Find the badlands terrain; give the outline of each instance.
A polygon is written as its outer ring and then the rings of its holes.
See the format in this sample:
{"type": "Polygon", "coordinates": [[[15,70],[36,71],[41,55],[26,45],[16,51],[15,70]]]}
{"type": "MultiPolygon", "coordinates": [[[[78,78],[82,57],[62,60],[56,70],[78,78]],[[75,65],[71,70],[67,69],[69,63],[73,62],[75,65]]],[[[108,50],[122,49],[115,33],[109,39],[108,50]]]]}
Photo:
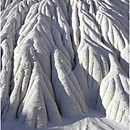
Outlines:
{"type": "Polygon", "coordinates": [[[128,74],[129,60],[128,54],[129,52],[129,25],[128,27],[129,13],[128,0],[1,0],[0,3],[0,54],[0,87],[1,109],[1,121],[2,130],[128,130],[129,118],[128,108],[129,100],[129,87],[130,83],[128,74]]]}

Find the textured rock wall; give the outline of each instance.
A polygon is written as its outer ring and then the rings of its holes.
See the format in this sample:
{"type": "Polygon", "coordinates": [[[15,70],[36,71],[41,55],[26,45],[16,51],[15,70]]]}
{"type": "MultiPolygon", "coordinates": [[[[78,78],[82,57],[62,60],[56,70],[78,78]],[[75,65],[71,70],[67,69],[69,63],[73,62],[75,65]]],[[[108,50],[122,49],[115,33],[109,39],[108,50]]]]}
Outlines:
{"type": "Polygon", "coordinates": [[[128,1],[114,0],[5,0],[0,2],[1,8],[1,30],[0,34],[1,40],[0,47],[1,51],[0,56],[1,65],[0,68],[0,77],[1,89],[0,93],[2,104],[1,102],[2,107],[1,111],[2,115],[2,124],[14,121],[22,125],[23,129],[33,130],[34,128],[39,130],[47,127],[48,121],[50,121],[56,124],[62,124],[61,116],[72,118],[82,115],[89,112],[89,109],[97,109],[103,113],[109,118],[128,126],[128,103],[129,91],[128,66],[129,60],[128,55],[129,51],[128,34],[128,1]]]}

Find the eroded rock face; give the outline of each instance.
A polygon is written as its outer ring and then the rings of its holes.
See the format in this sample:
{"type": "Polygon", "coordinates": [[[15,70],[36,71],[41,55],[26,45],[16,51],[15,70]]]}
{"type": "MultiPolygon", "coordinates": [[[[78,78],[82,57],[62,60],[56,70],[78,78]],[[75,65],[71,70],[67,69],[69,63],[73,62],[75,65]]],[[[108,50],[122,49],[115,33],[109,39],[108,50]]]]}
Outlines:
{"type": "Polygon", "coordinates": [[[124,125],[128,126],[128,104],[129,92],[128,65],[129,61],[128,56],[129,51],[128,44],[128,1],[114,0],[34,0],[3,0],[1,3],[1,30],[0,34],[1,40],[0,46],[1,54],[0,76],[1,92],[0,90],[1,102],[2,124],[15,121],[23,127],[20,129],[37,130],[46,128],[49,121],[55,124],[62,124],[62,116],[73,118],[89,113],[89,109],[97,109],[103,113],[105,113],[107,117],[118,122],[120,122],[124,125]]]}

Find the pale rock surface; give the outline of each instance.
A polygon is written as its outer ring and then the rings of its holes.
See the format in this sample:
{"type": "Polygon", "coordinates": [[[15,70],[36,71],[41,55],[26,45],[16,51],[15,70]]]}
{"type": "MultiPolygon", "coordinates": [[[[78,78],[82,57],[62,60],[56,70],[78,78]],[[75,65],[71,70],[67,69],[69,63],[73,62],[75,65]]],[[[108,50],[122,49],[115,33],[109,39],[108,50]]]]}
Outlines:
{"type": "Polygon", "coordinates": [[[0,35],[1,40],[0,45],[0,89],[1,107],[2,129],[5,130],[42,130],[46,129],[63,130],[77,130],[81,129],[94,130],[105,130],[122,129],[127,130],[129,121],[128,119],[129,89],[129,80],[128,76],[129,58],[128,23],[128,0],[2,0],[0,2],[1,10],[0,14],[1,18],[0,23],[1,26],[0,35]],[[100,115],[96,113],[100,111],[100,115]]]}

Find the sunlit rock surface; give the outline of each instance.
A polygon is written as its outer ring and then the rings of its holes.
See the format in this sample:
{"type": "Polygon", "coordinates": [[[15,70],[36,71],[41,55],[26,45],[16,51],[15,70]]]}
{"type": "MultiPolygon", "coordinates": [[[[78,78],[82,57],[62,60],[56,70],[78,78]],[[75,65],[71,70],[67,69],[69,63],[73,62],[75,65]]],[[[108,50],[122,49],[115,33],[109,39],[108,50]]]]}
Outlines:
{"type": "Polygon", "coordinates": [[[54,129],[58,130],[62,129],[69,130],[80,129],[95,130],[104,129],[111,130],[115,129],[120,130],[118,123],[125,129],[128,129],[128,123],[129,83],[128,73],[129,61],[128,52],[129,54],[129,47],[128,34],[129,30],[128,21],[129,16],[128,11],[128,0],[2,0],[0,2],[1,10],[0,14],[1,18],[0,23],[1,26],[0,35],[1,40],[0,45],[0,87],[2,128],[4,130],[35,130],[54,129]],[[92,111],[100,112],[103,118],[91,116],[92,111]],[[64,120],[70,120],[76,120],[77,124],[68,123],[66,127],[64,120]],[[115,122],[116,126],[112,125],[110,128],[110,122],[115,122]],[[84,117],[86,119],[80,119],[80,117],[84,117]],[[106,123],[105,123],[106,119],[110,120],[106,123]],[[51,128],[49,124],[54,124],[51,128]]]}

